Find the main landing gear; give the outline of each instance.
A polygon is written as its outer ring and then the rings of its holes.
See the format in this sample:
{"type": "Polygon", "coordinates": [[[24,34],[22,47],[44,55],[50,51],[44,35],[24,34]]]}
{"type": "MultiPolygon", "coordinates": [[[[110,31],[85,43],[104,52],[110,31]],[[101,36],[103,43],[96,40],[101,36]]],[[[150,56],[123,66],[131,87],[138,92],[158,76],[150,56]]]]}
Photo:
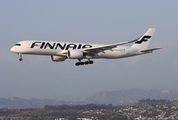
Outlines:
{"type": "Polygon", "coordinates": [[[80,59],[79,62],[75,63],[76,66],[83,65],[93,64],[94,62],[90,60],[84,62],[83,63],[80,59]]]}
{"type": "Polygon", "coordinates": [[[18,54],[20,58],[19,57],[19,61],[22,61],[23,60],[22,55],[20,52],[19,54],[18,54]]]}

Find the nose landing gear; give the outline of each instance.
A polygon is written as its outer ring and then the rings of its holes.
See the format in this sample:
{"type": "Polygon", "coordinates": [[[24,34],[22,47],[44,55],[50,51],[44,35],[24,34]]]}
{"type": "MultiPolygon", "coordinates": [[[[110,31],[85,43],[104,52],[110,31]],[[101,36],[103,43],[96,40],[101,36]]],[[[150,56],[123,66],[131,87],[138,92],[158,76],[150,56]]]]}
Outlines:
{"type": "Polygon", "coordinates": [[[19,61],[22,61],[23,60],[22,55],[20,52],[19,54],[18,54],[20,58],[19,57],[19,61]]]}

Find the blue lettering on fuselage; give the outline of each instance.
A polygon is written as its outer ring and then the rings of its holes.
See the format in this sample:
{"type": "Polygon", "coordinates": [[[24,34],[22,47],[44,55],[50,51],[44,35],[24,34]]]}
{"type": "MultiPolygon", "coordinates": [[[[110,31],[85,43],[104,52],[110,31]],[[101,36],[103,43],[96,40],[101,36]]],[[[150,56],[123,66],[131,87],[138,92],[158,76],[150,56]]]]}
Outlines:
{"type": "Polygon", "coordinates": [[[46,43],[46,44],[44,48],[45,50],[48,46],[50,49],[54,49],[56,43],[55,42],[52,46],[50,43],[46,43]]]}
{"type": "Polygon", "coordinates": [[[69,48],[72,48],[73,50],[76,49],[77,45],[75,44],[68,44],[66,48],[67,51],[69,48]]]}
{"type": "Polygon", "coordinates": [[[35,48],[33,47],[41,46],[38,48],[43,49],[48,49],[46,48],[53,49],[58,49],[65,50],[74,49],[72,50],[77,49],[81,49],[82,47],[82,49],[86,48],[90,48],[93,46],[89,44],[80,44],[68,43],[70,44],[65,43],[61,44],[63,43],[56,43],[42,42],[34,42],[32,43],[30,48],[35,48]]]}
{"type": "Polygon", "coordinates": [[[32,44],[30,48],[34,48],[34,46],[39,46],[41,45],[35,43],[42,43],[40,42],[36,42],[32,43],[32,44]]]}
{"type": "Polygon", "coordinates": [[[66,45],[66,43],[63,45],[62,45],[59,43],[57,43],[55,48],[56,50],[59,46],[61,50],[64,50],[66,45]]]}

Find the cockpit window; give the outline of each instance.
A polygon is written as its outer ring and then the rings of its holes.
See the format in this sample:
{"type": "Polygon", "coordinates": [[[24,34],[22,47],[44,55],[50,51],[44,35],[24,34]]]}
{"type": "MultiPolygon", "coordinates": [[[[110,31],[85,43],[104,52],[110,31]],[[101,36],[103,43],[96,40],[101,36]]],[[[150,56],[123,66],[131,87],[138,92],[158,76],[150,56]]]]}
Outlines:
{"type": "Polygon", "coordinates": [[[15,46],[21,46],[21,44],[15,44],[15,46]]]}

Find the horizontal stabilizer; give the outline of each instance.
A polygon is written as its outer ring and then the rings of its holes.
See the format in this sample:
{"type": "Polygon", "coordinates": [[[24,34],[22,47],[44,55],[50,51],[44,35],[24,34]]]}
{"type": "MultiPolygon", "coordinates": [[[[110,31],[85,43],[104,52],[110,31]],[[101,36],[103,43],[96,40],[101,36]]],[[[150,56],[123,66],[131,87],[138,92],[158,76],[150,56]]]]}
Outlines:
{"type": "Polygon", "coordinates": [[[142,50],[139,52],[149,52],[147,53],[152,52],[155,50],[163,49],[161,48],[153,48],[151,49],[142,50]]]}

